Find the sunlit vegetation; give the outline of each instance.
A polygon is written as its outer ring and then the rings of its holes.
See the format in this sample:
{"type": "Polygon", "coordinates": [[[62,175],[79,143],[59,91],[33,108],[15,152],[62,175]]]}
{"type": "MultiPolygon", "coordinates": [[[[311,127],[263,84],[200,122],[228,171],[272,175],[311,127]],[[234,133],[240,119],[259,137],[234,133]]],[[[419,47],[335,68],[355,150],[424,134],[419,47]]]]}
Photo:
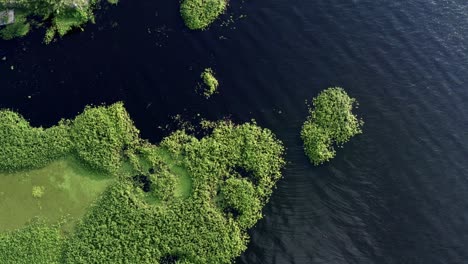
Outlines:
{"type": "Polygon", "coordinates": [[[60,230],[58,225],[48,225],[44,222],[36,219],[25,228],[10,232],[0,233],[0,263],[23,264],[56,264],[61,263],[61,258],[63,242],[64,238],[60,230]]]}
{"type": "Polygon", "coordinates": [[[225,10],[227,6],[227,0],[183,0],[181,4],[180,11],[182,17],[187,27],[193,30],[201,29],[205,29],[219,17],[225,10]]]}
{"type": "MultiPolygon", "coordinates": [[[[22,228],[0,234],[0,261],[6,263],[220,263],[229,263],[245,249],[249,238],[247,231],[262,217],[261,210],[268,200],[277,181],[281,176],[281,169],[284,165],[282,144],[269,130],[261,128],[253,122],[239,125],[228,122],[206,122],[203,127],[213,132],[199,140],[182,129],[165,138],[158,147],[142,139],[121,103],[107,107],[89,107],[73,120],[61,120],[57,126],[49,128],[34,128],[20,115],[8,110],[0,111],[0,169],[5,172],[0,177],[14,177],[15,173],[43,167],[60,158],[72,157],[94,173],[110,174],[113,180],[104,192],[91,206],[74,228],[62,233],[61,221],[54,225],[49,221],[34,221],[22,228]]],[[[43,203],[54,195],[53,184],[34,201],[43,203]]],[[[45,185],[41,183],[27,189],[32,200],[31,188],[45,185]]],[[[76,183],[70,181],[66,186],[71,190],[76,183]]]]}
{"type": "MultiPolygon", "coordinates": [[[[56,35],[63,36],[75,28],[81,29],[84,24],[94,21],[94,12],[99,0],[17,0],[13,1],[7,0],[0,0],[0,11],[5,10],[14,10],[15,14],[15,23],[6,26],[0,30],[0,36],[4,39],[11,39],[17,37],[22,37],[28,33],[31,25],[43,26],[47,29],[44,40],[47,44],[52,41],[56,35]]],[[[109,1],[114,4],[115,0],[109,1]]]]}
{"type": "Polygon", "coordinates": [[[200,78],[202,79],[203,83],[203,93],[206,98],[208,98],[218,91],[217,88],[218,90],[219,83],[217,79],[215,78],[213,70],[211,68],[207,68],[201,73],[200,78]]]}
{"type": "Polygon", "coordinates": [[[35,198],[40,198],[44,195],[45,191],[45,187],[43,186],[33,186],[32,191],[32,196],[35,198]]]}
{"type": "Polygon", "coordinates": [[[21,227],[34,217],[40,217],[47,220],[48,224],[63,220],[64,216],[67,220],[62,227],[65,229],[69,229],[85,214],[87,209],[103,192],[115,179],[109,175],[105,175],[100,172],[96,172],[81,164],[76,158],[66,157],[52,162],[41,168],[28,170],[22,170],[12,173],[0,173],[0,217],[0,232],[5,231],[10,231],[21,227]]]}
{"type": "Polygon", "coordinates": [[[303,125],[301,132],[301,137],[304,143],[305,152],[313,164],[318,165],[331,159],[336,155],[335,146],[341,146],[350,140],[350,138],[358,134],[362,133],[362,129],[363,121],[353,114],[352,110],[356,107],[357,103],[355,99],[348,96],[344,89],[337,87],[326,89],[313,99],[313,107],[309,107],[309,116],[303,125]]]}

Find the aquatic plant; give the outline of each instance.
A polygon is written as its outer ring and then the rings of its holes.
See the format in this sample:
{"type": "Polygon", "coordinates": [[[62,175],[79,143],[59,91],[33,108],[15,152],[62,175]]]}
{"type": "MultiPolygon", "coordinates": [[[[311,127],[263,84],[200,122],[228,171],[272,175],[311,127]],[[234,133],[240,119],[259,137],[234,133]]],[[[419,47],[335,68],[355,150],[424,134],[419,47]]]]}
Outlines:
{"type": "Polygon", "coordinates": [[[28,34],[30,30],[30,25],[27,21],[26,16],[23,14],[19,13],[15,18],[15,23],[7,25],[1,30],[0,31],[0,37],[4,39],[5,40],[10,40],[17,37],[22,37],[28,34]]]}
{"type": "Polygon", "coordinates": [[[201,74],[200,76],[203,82],[204,86],[204,91],[203,93],[206,98],[208,98],[212,95],[217,92],[217,87],[218,89],[219,84],[218,80],[215,78],[213,70],[210,68],[206,68],[201,74]]]}
{"type": "Polygon", "coordinates": [[[192,30],[203,29],[207,28],[210,24],[224,12],[227,6],[227,0],[183,0],[180,7],[180,12],[186,26],[192,30]]]}
{"type": "Polygon", "coordinates": [[[336,155],[334,145],[341,145],[347,142],[352,137],[362,132],[363,121],[355,116],[352,111],[357,104],[356,100],[348,96],[344,89],[337,87],[332,87],[321,92],[318,96],[313,99],[313,108],[309,106],[309,116],[302,126],[301,135],[304,145],[305,153],[313,164],[318,165],[331,159],[336,155]]]}
{"type": "Polygon", "coordinates": [[[40,198],[44,195],[45,191],[45,188],[42,186],[33,186],[32,191],[32,196],[35,198],[40,198]]]}
{"type": "Polygon", "coordinates": [[[61,263],[61,255],[64,238],[58,225],[48,225],[43,221],[35,219],[24,228],[9,232],[0,233],[0,262],[3,263],[26,264],[56,264],[61,263]]]}
{"type": "Polygon", "coordinates": [[[7,171],[32,168],[43,165],[63,155],[73,155],[80,158],[82,162],[97,171],[106,171],[114,175],[115,181],[93,205],[82,220],[68,236],[60,236],[52,226],[33,225],[5,234],[0,234],[0,260],[6,263],[163,263],[169,260],[179,263],[229,263],[245,249],[249,238],[247,231],[262,217],[261,210],[268,200],[275,184],[281,176],[281,169],[284,165],[282,144],[270,130],[261,128],[254,122],[238,125],[227,121],[206,123],[213,133],[199,139],[182,130],[176,131],[166,138],[157,146],[139,138],[138,132],[121,102],[110,106],[88,107],[73,120],[62,120],[58,126],[45,129],[31,127],[27,121],[16,113],[6,110],[0,111],[0,169],[7,171]],[[40,241],[25,239],[38,232],[40,241]],[[181,191],[180,185],[190,181],[190,188],[181,191]],[[16,261],[29,251],[31,255],[16,261]],[[21,161],[31,156],[33,161],[21,161]],[[17,250],[26,250],[18,254],[17,250]],[[33,153],[38,150],[41,155],[33,153]]]}
{"type": "Polygon", "coordinates": [[[68,154],[73,153],[87,165],[99,170],[110,173],[114,173],[118,171],[124,159],[131,155],[139,141],[138,132],[121,102],[108,107],[101,106],[92,108],[88,107],[84,112],[73,120],[61,120],[58,125],[50,128],[34,128],[29,125],[28,121],[16,113],[8,110],[0,110],[0,171],[10,171],[43,167],[51,161],[68,154]]]}
{"type": "MultiPolygon", "coordinates": [[[[15,23],[6,26],[0,30],[0,37],[7,40],[13,38],[25,36],[29,31],[31,25],[43,25],[46,29],[44,40],[47,43],[51,42],[57,34],[63,36],[74,28],[80,28],[83,24],[94,21],[94,11],[99,1],[95,0],[18,0],[14,1],[4,0],[0,0],[0,10],[14,10],[15,14],[15,23]]],[[[111,3],[115,3],[115,0],[110,0],[111,3]]]]}

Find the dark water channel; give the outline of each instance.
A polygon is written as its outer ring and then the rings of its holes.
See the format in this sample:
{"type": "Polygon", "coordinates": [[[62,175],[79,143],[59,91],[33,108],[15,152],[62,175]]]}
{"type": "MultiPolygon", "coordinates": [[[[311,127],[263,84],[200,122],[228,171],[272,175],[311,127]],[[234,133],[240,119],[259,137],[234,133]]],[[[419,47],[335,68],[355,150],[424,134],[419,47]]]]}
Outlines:
{"type": "Polygon", "coordinates": [[[247,17],[227,26],[216,25],[204,32],[192,32],[184,28],[178,13],[178,1],[122,0],[117,7],[105,7],[97,14],[97,23],[48,46],[40,43],[43,32],[37,31],[23,40],[0,43],[0,55],[6,54],[8,60],[0,62],[0,107],[18,110],[36,125],[52,125],[62,117],[72,118],[87,104],[111,103],[122,99],[144,136],[157,143],[169,131],[158,128],[171,122],[170,116],[181,114],[186,117],[201,116],[213,119],[228,117],[239,122],[255,118],[259,124],[273,130],[287,147],[288,164],[270,202],[264,210],[265,217],[251,231],[251,244],[236,263],[358,263],[397,264],[468,263],[468,1],[460,0],[251,0],[242,3],[232,0],[229,15],[247,17]],[[310,165],[303,153],[298,132],[307,113],[305,102],[327,86],[342,86],[361,103],[357,113],[365,119],[364,133],[346,145],[332,162],[318,167],[310,165]],[[213,67],[221,81],[220,94],[207,101],[193,90],[204,67],[213,67]]]}

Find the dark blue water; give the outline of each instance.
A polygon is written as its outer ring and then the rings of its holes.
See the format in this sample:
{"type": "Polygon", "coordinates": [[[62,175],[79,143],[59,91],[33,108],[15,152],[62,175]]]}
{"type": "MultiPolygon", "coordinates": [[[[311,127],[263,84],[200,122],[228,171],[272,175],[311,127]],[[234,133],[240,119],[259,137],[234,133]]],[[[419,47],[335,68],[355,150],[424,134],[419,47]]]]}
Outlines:
{"type": "Polygon", "coordinates": [[[62,117],[72,117],[86,105],[124,101],[144,137],[156,142],[169,131],[158,128],[171,122],[170,116],[181,114],[186,117],[200,115],[211,119],[228,117],[239,122],[255,118],[259,124],[273,130],[286,145],[288,165],[280,182],[264,212],[265,216],[251,231],[251,244],[236,263],[358,263],[397,264],[468,263],[468,20],[468,3],[464,0],[272,0],[231,1],[229,16],[248,15],[228,26],[214,25],[209,31],[193,32],[185,29],[178,13],[178,1],[123,0],[117,7],[105,7],[99,12],[96,25],[88,25],[85,32],[78,32],[50,45],[39,44],[42,32],[38,31],[23,40],[10,42],[0,41],[0,53],[7,53],[7,61],[0,63],[0,106],[18,110],[36,125],[52,125],[62,117]],[[310,165],[302,151],[299,130],[307,114],[305,102],[327,86],[342,86],[361,103],[357,113],[365,119],[364,133],[347,144],[330,163],[317,167],[310,165]],[[193,91],[199,75],[204,67],[214,67],[221,82],[220,93],[208,101],[193,91]]]}

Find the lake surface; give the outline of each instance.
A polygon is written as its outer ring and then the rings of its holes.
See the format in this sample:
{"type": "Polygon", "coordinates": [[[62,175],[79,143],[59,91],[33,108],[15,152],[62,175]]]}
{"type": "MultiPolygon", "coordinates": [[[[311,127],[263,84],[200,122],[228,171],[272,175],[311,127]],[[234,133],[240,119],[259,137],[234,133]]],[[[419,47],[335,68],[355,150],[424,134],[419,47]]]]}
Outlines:
{"type": "Polygon", "coordinates": [[[178,13],[178,1],[122,0],[117,7],[104,6],[97,15],[97,23],[48,46],[40,43],[43,32],[37,31],[20,41],[0,42],[0,52],[7,55],[7,61],[0,61],[0,107],[18,110],[35,125],[53,125],[62,117],[72,118],[87,104],[111,103],[122,99],[144,136],[156,143],[170,131],[164,128],[176,113],[188,118],[198,115],[212,119],[227,117],[239,122],[255,118],[259,124],[273,130],[286,145],[288,165],[269,203],[264,210],[265,217],[250,231],[251,239],[248,250],[235,261],[240,264],[255,263],[358,263],[397,264],[468,263],[468,39],[468,2],[462,0],[270,0],[230,1],[229,13],[221,21],[227,21],[230,16],[248,15],[225,27],[219,22],[207,31],[195,32],[185,29],[178,13]],[[342,86],[361,103],[357,112],[365,121],[364,132],[339,150],[336,158],[323,166],[313,167],[303,154],[299,131],[308,111],[304,102],[329,86],[342,86]],[[200,73],[206,67],[213,67],[220,81],[220,94],[208,100],[194,92],[200,73]]]}

